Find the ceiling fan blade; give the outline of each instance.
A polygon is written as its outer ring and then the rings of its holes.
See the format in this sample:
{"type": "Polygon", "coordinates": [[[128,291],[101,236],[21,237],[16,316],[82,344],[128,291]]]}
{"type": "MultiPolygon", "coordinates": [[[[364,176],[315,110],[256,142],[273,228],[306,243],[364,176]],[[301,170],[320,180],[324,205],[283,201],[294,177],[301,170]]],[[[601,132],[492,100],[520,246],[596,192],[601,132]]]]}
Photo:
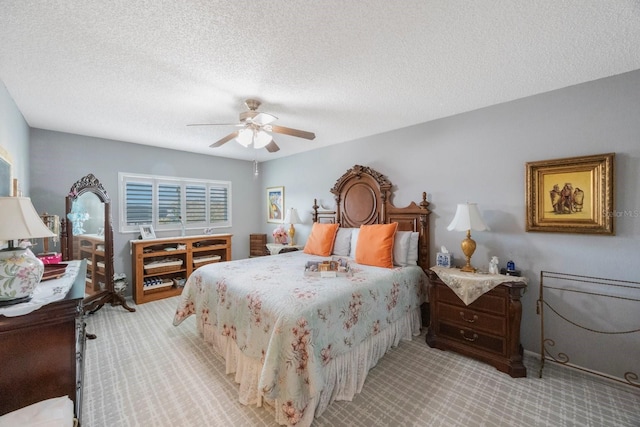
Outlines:
{"type": "Polygon", "coordinates": [[[244,126],[244,124],[232,123],[211,123],[207,124],[188,124],[185,126],[233,126],[237,127],[244,126]]]}
{"type": "MultiPolygon", "coordinates": [[[[286,135],[303,138],[310,140],[315,139],[315,133],[306,131],[275,125],[270,125],[270,131],[286,135]]],[[[268,131],[269,129],[264,128],[268,131]]]]}
{"type": "Polygon", "coordinates": [[[209,146],[212,148],[216,148],[221,146],[227,142],[235,138],[239,135],[239,131],[235,131],[214,143],[209,146]]]}
{"type": "Polygon", "coordinates": [[[280,148],[278,146],[273,139],[272,141],[264,147],[271,153],[279,151],[280,148]]]}

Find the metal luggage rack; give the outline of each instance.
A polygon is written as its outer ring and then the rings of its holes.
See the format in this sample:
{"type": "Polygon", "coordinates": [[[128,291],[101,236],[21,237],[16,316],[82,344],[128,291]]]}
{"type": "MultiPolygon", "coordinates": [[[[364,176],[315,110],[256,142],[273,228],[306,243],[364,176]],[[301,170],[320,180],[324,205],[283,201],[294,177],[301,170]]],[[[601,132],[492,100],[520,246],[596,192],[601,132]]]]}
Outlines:
{"type": "Polygon", "coordinates": [[[590,369],[571,364],[569,357],[566,353],[560,352],[554,357],[549,349],[556,345],[554,340],[545,336],[545,318],[544,313],[545,307],[552,311],[558,318],[578,328],[595,334],[614,335],[623,335],[640,333],[640,325],[634,329],[607,331],[588,327],[571,318],[567,315],[561,313],[562,309],[551,305],[549,301],[544,299],[544,290],[549,289],[578,294],[589,295],[599,298],[608,298],[614,300],[620,300],[636,302],[640,302],[640,282],[611,279],[554,272],[540,271],[540,290],[537,302],[537,313],[540,317],[541,327],[541,348],[540,355],[541,361],[539,375],[541,379],[546,358],[559,364],[583,371],[639,388],[640,384],[638,374],[630,370],[624,373],[624,380],[590,369]],[[581,284],[596,285],[601,287],[602,291],[594,291],[571,288],[567,286],[581,284]],[[630,296],[613,294],[614,290],[622,291],[631,294],[630,296]]]}

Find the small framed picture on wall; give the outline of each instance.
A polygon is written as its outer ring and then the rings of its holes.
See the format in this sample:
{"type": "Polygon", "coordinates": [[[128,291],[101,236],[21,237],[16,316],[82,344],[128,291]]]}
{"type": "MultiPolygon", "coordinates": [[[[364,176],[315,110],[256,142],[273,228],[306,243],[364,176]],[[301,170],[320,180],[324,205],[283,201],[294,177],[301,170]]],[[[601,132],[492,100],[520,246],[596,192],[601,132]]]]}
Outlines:
{"type": "Polygon", "coordinates": [[[283,216],[285,211],[284,202],[284,187],[271,187],[267,189],[267,222],[272,223],[283,223],[283,216]]]}

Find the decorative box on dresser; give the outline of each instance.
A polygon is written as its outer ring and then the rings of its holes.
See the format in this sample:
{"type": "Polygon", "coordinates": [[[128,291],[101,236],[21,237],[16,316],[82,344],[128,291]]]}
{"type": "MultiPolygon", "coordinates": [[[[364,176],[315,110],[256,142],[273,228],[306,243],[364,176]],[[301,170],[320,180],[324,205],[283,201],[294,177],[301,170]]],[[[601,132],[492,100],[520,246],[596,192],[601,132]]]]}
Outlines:
{"type": "MultiPolygon", "coordinates": [[[[74,412],[79,421],[81,416],[84,357],[85,331],[83,316],[83,302],[85,287],[86,261],[70,261],[78,264],[76,276],[59,278],[55,281],[67,281],[72,284],[65,297],[57,301],[51,302],[25,314],[12,316],[0,315],[0,416],[43,400],[67,395],[74,403],[74,412]]],[[[57,286],[52,282],[41,282],[50,286],[57,286]]]]}
{"type": "Polygon", "coordinates": [[[430,324],[426,339],[428,346],[444,350],[451,350],[490,364],[513,377],[526,377],[526,369],[523,363],[523,349],[520,343],[520,331],[522,308],[520,300],[521,293],[526,287],[526,279],[518,277],[469,273],[463,273],[456,269],[446,269],[435,267],[427,271],[429,278],[428,292],[430,307],[430,324]]]}
{"type": "Polygon", "coordinates": [[[139,304],[179,295],[182,291],[185,282],[195,269],[209,263],[231,261],[231,234],[213,234],[210,235],[189,236],[130,241],[131,245],[133,280],[133,293],[134,301],[139,304]]]}

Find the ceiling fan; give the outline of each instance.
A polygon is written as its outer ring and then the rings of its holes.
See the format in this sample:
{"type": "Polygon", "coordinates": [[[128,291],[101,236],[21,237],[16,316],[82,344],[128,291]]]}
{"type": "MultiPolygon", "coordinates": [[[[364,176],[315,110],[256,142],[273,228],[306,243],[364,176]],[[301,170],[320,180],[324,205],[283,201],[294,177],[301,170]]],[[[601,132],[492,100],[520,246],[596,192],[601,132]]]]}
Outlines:
{"type": "Polygon", "coordinates": [[[267,113],[256,111],[261,104],[260,100],[248,99],[244,102],[248,110],[240,113],[240,123],[214,124],[190,124],[186,126],[233,126],[243,128],[230,134],[210,145],[210,147],[215,148],[222,146],[227,142],[234,139],[243,146],[248,147],[253,144],[253,148],[265,148],[270,152],[275,152],[280,149],[273,139],[269,132],[292,136],[312,140],[315,138],[315,134],[311,132],[270,124],[278,119],[277,117],[267,113]]]}

